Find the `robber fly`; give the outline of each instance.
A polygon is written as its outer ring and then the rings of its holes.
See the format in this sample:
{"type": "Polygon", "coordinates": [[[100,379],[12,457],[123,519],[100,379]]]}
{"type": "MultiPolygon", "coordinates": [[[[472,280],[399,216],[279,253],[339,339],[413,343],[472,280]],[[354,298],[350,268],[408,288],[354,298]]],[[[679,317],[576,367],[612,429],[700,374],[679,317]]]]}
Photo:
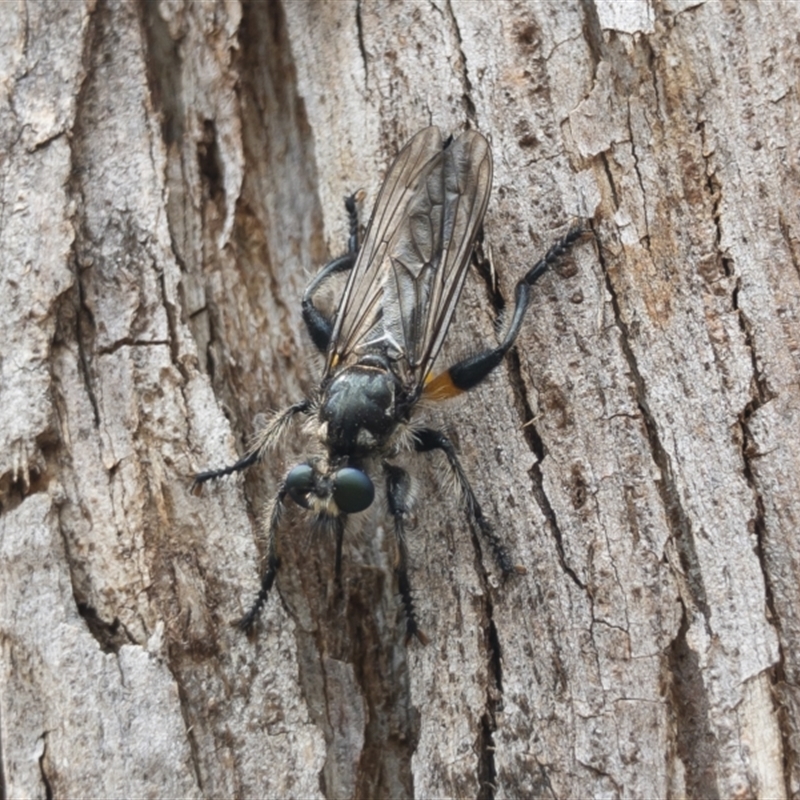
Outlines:
{"type": "Polygon", "coordinates": [[[379,193],[363,244],[359,247],[356,196],[346,198],[350,229],[348,252],[325,266],[308,286],[302,300],[302,316],[314,344],[326,358],[319,390],[274,416],[257,437],[251,450],[232,466],[196,474],[195,485],[245,469],[266,457],[299,414],[312,419],[321,454],[294,466],[284,477],[265,520],[268,548],[267,561],[256,600],[237,625],[249,633],[271,589],[280,565],[275,541],[288,498],[311,512],[317,523],[332,528],[336,536],[336,570],[339,575],[342,542],[347,516],[367,510],[375,498],[374,480],[383,480],[388,511],[393,521],[397,548],[396,574],[406,622],[406,641],[415,636],[423,643],[427,641],[417,624],[409,578],[405,526],[411,512],[411,481],[407,472],[392,460],[404,451],[440,451],[459,489],[469,523],[482,533],[504,575],[517,571],[505,546],[484,516],[450,439],[442,432],[413,420],[420,399],[443,400],[474,388],[498,366],[515,341],[529,303],[532,284],[582,235],[579,227],[569,232],[516,284],[514,312],[501,344],[470,356],[435,374],[433,367],[448,330],[464,282],[473,247],[488,204],[492,180],[492,156],[487,140],[475,130],[444,141],[437,126],[419,131],[398,154],[379,193]],[[332,319],[314,304],[315,294],[328,279],[339,273],[350,273],[332,319]]]}

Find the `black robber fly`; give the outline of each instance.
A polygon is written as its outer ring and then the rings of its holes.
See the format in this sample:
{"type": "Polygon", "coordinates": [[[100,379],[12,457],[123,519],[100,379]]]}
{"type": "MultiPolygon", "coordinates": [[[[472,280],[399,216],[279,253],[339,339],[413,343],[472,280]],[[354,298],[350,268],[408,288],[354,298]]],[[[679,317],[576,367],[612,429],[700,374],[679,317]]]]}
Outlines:
{"type": "Polygon", "coordinates": [[[580,227],[570,231],[516,284],[514,313],[501,343],[436,372],[434,366],[459,299],[476,238],[488,204],[492,180],[492,156],[487,140],[474,130],[443,141],[438,127],[427,127],[416,134],[398,154],[379,193],[363,244],[359,247],[356,196],[345,200],[351,226],[347,253],[326,265],[308,286],[302,300],[302,315],[314,344],[325,356],[324,372],[318,390],[274,416],[257,437],[251,450],[232,466],[197,474],[194,486],[244,469],[266,457],[299,414],[312,419],[321,453],[293,467],[284,477],[265,520],[268,548],[267,563],[256,600],[237,625],[249,633],[271,589],[280,565],[275,541],[288,498],[309,511],[317,522],[334,530],[336,537],[336,571],[340,569],[342,541],[348,516],[366,510],[374,502],[376,481],[382,481],[397,543],[396,575],[405,617],[407,639],[427,640],[417,625],[409,579],[405,527],[411,512],[411,481],[407,472],[393,461],[404,451],[440,451],[459,489],[469,523],[485,537],[504,576],[517,571],[505,546],[484,516],[450,439],[442,432],[414,420],[420,399],[443,400],[474,388],[498,366],[515,341],[529,303],[532,285],[582,234],[580,227]],[[350,273],[332,319],[315,305],[314,296],[327,280],[339,273],[350,273]]]}

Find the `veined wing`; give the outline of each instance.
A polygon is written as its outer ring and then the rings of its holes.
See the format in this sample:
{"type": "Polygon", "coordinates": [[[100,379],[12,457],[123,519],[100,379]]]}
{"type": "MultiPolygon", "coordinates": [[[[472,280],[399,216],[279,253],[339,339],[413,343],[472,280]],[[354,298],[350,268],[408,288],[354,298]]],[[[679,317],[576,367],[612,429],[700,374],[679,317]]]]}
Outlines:
{"type": "Polygon", "coordinates": [[[464,282],[474,240],[488,204],[492,178],[492,156],[485,137],[469,130],[443,148],[440,130],[434,126],[418,132],[399,153],[382,186],[364,242],[347,283],[337,312],[325,372],[354,362],[368,352],[381,352],[397,362],[400,374],[410,383],[420,387],[441,347],[464,282]]]}

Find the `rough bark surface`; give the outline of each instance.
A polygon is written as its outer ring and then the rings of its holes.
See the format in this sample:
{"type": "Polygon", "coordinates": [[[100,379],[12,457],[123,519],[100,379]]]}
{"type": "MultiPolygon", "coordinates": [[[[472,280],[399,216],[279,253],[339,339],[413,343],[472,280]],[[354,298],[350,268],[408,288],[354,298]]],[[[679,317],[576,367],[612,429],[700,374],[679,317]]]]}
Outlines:
{"type": "Polygon", "coordinates": [[[799,4],[792,2],[433,0],[423,2],[271,0],[18,2],[0,18],[0,797],[800,797],[800,323],[799,4]],[[300,297],[309,277],[347,242],[343,195],[363,187],[368,213],[391,158],[412,133],[431,122],[454,133],[473,126],[491,138],[496,170],[479,263],[467,283],[441,362],[496,340],[495,318],[512,301],[515,281],[576,218],[589,219],[595,235],[539,283],[517,347],[491,380],[452,406],[429,410],[430,422],[453,430],[481,504],[527,573],[503,584],[483,543],[471,532],[434,455],[417,458],[418,508],[409,543],[416,603],[430,646],[405,645],[393,572],[394,544],[379,503],[347,532],[340,585],[334,575],[334,544],[292,511],[281,530],[281,573],[251,642],[230,626],[256,595],[264,544],[259,518],[284,471],[305,455],[301,429],[269,463],[191,494],[194,472],[235,461],[258,426],[258,414],[287,406],[313,389],[320,370],[300,316],[300,297]]]}

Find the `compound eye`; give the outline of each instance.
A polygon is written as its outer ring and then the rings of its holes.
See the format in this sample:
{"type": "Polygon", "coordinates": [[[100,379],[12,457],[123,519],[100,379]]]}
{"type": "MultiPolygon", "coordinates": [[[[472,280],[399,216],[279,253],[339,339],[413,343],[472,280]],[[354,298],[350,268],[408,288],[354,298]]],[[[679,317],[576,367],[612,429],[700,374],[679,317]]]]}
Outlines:
{"type": "Polygon", "coordinates": [[[292,469],[287,476],[285,482],[285,487],[293,500],[303,507],[308,508],[309,504],[306,496],[311,492],[314,487],[314,469],[308,464],[299,464],[292,469]]]}
{"type": "Polygon", "coordinates": [[[336,472],[333,479],[333,499],[340,510],[345,513],[356,513],[364,510],[372,504],[375,493],[374,485],[368,476],[360,470],[350,467],[346,467],[336,472]]]}

